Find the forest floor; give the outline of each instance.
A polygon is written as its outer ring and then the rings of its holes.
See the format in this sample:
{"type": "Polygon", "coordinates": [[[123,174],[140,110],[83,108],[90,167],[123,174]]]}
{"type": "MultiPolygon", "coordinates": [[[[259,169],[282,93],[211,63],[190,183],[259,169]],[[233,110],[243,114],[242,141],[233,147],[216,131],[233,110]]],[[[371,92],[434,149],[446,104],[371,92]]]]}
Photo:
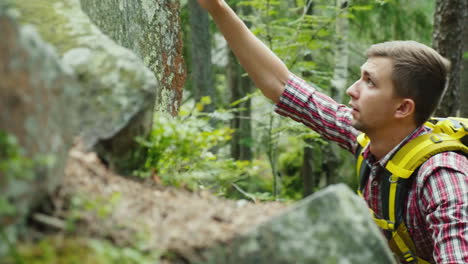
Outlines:
{"type": "MultiPolygon", "coordinates": [[[[206,191],[193,192],[183,189],[163,186],[156,181],[149,179],[145,181],[141,181],[118,175],[105,166],[94,153],[85,153],[75,146],[70,153],[63,182],[58,192],[52,200],[54,210],[51,219],[71,219],[74,224],[74,230],[82,236],[106,239],[119,246],[131,246],[142,245],[148,250],[155,250],[161,253],[165,263],[171,263],[170,259],[185,260],[189,262],[193,259],[197,259],[200,251],[221,242],[226,242],[239,234],[243,233],[278,214],[288,206],[284,203],[274,202],[255,203],[244,200],[229,200],[218,197],[206,191]]],[[[53,225],[53,221],[43,220],[41,222],[49,222],[53,225]]]]}

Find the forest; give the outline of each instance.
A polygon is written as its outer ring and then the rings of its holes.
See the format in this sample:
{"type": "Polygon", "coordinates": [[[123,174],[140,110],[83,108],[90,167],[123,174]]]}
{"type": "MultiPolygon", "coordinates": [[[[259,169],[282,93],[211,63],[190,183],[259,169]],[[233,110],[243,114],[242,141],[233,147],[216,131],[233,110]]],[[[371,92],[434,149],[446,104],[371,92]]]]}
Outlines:
{"type": "MultiPolygon", "coordinates": [[[[263,96],[239,63],[208,13],[194,0],[124,0],[108,1],[86,0],[0,0],[0,227],[0,263],[11,264],[80,263],[93,264],[122,263],[369,263],[378,258],[383,263],[393,263],[388,249],[366,218],[361,237],[377,245],[364,253],[370,262],[355,260],[353,254],[366,245],[342,240],[333,229],[350,222],[333,220],[352,213],[366,214],[367,208],[354,205],[355,195],[347,192],[358,188],[354,156],[302,124],[275,114],[275,104],[263,96]],[[320,199],[321,195],[332,195],[330,205],[320,199]],[[310,227],[313,239],[308,238],[303,230],[310,227]],[[310,256],[306,252],[316,244],[317,251],[310,256]],[[288,254],[278,249],[289,244],[288,254]]],[[[468,2],[461,0],[334,0],[225,0],[253,33],[282,60],[289,70],[338,102],[347,105],[350,99],[345,90],[361,77],[360,67],[366,60],[365,51],[371,44],[394,40],[414,40],[434,48],[451,62],[449,86],[434,116],[468,117],[468,56],[468,2]]]]}

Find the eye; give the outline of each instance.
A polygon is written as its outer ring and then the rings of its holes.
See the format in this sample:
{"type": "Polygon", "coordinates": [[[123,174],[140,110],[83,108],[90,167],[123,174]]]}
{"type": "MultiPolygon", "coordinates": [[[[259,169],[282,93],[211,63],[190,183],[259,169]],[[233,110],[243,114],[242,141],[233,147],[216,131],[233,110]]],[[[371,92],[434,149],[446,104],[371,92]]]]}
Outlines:
{"type": "Polygon", "coordinates": [[[368,77],[365,81],[367,85],[371,86],[375,86],[374,82],[369,78],[368,77]]]}

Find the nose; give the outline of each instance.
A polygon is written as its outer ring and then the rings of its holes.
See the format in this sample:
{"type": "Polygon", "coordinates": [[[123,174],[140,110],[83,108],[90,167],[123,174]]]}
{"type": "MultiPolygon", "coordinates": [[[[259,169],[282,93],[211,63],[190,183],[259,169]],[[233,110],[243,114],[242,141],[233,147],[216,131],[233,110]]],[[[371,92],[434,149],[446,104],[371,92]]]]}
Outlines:
{"type": "Polygon", "coordinates": [[[353,99],[354,99],[358,98],[359,94],[358,84],[359,80],[354,83],[346,90],[346,94],[352,98],[353,99]]]}

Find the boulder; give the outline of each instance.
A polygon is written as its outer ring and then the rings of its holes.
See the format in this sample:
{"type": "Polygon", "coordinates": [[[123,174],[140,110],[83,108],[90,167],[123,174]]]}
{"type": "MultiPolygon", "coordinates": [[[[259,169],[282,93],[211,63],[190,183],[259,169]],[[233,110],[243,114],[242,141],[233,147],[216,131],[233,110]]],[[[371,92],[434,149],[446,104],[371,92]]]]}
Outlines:
{"type": "Polygon", "coordinates": [[[254,264],[312,263],[323,264],[351,264],[374,263],[385,264],[396,263],[381,233],[373,221],[364,202],[344,184],[332,186],[305,199],[276,217],[228,243],[216,246],[203,253],[204,258],[193,263],[254,264]]]}
{"type": "MultiPolygon", "coordinates": [[[[13,242],[16,236],[16,227],[24,223],[27,214],[44,196],[53,191],[60,181],[64,173],[64,166],[68,151],[73,142],[73,137],[77,128],[77,109],[76,98],[80,87],[72,75],[71,69],[61,63],[61,59],[52,46],[43,41],[35,29],[31,26],[21,26],[16,22],[15,13],[6,3],[0,2],[0,30],[1,34],[0,49],[0,230],[13,242]]],[[[0,246],[0,253],[5,252],[6,243],[2,242],[0,246]]]]}
{"type": "Polygon", "coordinates": [[[74,71],[80,86],[75,100],[78,105],[77,113],[79,117],[80,127],[77,132],[81,137],[86,150],[93,150],[114,169],[125,174],[142,164],[135,154],[138,147],[134,137],[144,136],[150,131],[155,100],[158,89],[157,81],[154,75],[134,52],[117,44],[99,30],[82,10],[79,0],[4,0],[18,10],[19,20],[23,23],[33,24],[44,39],[56,48],[64,63],[74,71]]]}
{"type": "Polygon", "coordinates": [[[179,17],[179,0],[143,0],[139,1],[129,0],[80,0],[83,10],[104,33],[121,45],[134,51],[154,73],[160,84],[160,93],[158,97],[157,110],[168,111],[174,115],[177,113],[182,96],[182,91],[186,76],[182,54],[183,50],[179,17]]]}

